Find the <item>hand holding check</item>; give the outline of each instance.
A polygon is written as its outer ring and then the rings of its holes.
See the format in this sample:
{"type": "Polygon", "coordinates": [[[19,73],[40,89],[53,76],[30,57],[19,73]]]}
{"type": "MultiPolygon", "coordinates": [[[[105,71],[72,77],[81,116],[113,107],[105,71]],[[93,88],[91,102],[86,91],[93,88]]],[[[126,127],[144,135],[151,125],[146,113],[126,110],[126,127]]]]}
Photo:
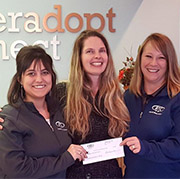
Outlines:
{"type": "Polygon", "coordinates": [[[87,159],[86,157],[83,161],[83,165],[106,160],[107,160],[115,158],[123,157],[124,155],[124,151],[123,146],[120,146],[121,141],[122,143],[122,138],[120,137],[121,138],[116,138],[105,140],[100,141],[91,143],[89,143],[81,145],[88,153],[87,154],[87,159]]]}

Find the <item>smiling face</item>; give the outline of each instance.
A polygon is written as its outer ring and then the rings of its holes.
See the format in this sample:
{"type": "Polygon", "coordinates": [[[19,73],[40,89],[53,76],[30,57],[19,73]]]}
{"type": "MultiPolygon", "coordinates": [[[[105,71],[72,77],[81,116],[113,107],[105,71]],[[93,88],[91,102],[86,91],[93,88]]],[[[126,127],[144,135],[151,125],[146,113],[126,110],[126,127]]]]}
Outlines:
{"type": "Polygon", "coordinates": [[[95,78],[93,77],[98,77],[103,73],[106,68],[108,61],[108,57],[106,48],[104,44],[100,38],[95,36],[93,36],[88,38],[84,41],[84,45],[82,51],[81,57],[82,63],[84,70],[91,79],[95,78]]]}
{"type": "Polygon", "coordinates": [[[25,91],[25,101],[32,102],[33,102],[38,99],[43,99],[44,101],[46,94],[51,90],[52,84],[52,76],[45,68],[41,61],[38,61],[36,65],[35,66],[35,61],[33,61],[30,67],[22,74],[21,81],[20,81],[25,91]]]}
{"type": "Polygon", "coordinates": [[[160,50],[159,50],[156,48],[154,46],[151,42],[149,42],[145,45],[141,58],[141,68],[144,78],[144,82],[145,88],[152,84],[157,88],[161,87],[164,82],[165,82],[167,67],[167,60],[160,50]]]}

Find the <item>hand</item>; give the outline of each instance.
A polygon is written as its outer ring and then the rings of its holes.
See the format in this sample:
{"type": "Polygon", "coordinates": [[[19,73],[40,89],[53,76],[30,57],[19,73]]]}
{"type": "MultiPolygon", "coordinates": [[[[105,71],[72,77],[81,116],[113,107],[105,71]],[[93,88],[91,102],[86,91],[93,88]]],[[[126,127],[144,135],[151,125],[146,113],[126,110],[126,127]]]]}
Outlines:
{"type": "Polygon", "coordinates": [[[87,158],[87,154],[86,156],[87,153],[85,149],[81,146],[79,145],[71,144],[67,150],[72,156],[74,159],[74,160],[79,159],[79,161],[81,161],[85,159],[83,158],[87,158]]]}
{"type": "Polygon", "coordinates": [[[140,142],[138,138],[134,136],[135,137],[129,137],[123,140],[120,145],[127,145],[132,152],[135,153],[135,154],[140,152],[141,148],[141,146],[140,142]]]}
{"type": "MultiPolygon", "coordinates": [[[[0,123],[3,123],[4,121],[1,117],[0,119],[0,123]]],[[[0,130],[4,129],[3,128],[2,124],[1,126],[0,124],[0,130]]],[[[1,107],[0,109],[0,113],[2,111],[1,107]]]]}

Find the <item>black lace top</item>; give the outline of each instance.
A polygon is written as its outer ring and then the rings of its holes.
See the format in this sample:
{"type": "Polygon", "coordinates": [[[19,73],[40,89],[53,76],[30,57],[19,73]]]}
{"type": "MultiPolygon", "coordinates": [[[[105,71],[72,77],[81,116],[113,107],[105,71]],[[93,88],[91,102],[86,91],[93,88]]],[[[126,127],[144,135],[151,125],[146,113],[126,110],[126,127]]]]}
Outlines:
{"type": "MultiPolygon", "coordinates": [[[[90,164],[84,165],[80,162],[77,160],[74,165],[73,165],[67,169],[67,178],[120,178],[122,177],[121,168],[119,168],[116,158],[115,159],[109,160],[90,164]]],[[[73,139],[72,140],[74,144],[80,144],[98,141],[107,139],[111,138],[108,134],[108,129],[109,119],[99,114],[94,110],[93,110],[90,116],[89,122],[90,126],[90,131],[83,142],[81,142],[81,138],[77,135],[74,135],[73,139]]],[[[63,84],[58,84],[58,91],[60,91],[61,95],[64,93],[64,96],[66,96],[66,90],[63,88],[67,85],[63,84]]],[[[65,105],[65,97],[60,96],[59,99],[60,99],[62,104],[65,105]]]]}

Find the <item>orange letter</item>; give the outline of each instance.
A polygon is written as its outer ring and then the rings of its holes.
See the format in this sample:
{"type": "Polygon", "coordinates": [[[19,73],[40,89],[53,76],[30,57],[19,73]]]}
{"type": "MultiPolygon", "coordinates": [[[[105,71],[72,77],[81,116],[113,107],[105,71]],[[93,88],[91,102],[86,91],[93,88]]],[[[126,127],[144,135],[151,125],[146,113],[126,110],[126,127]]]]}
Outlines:
{"type": "Polygon", "coordinates": [[[64,29],[61,28],[61,24],[62,26],[61,21],[61,5],[55,5],[54,8],[57,8],[57,14],[53,13],[49,13],[44,17],[43,22],[44,29],[48,32],[56,32],[56,31],[60,32],[64,32],[64,29]],[[57,21],[57,24],[56,28],[52,29],[48,28],[47,21],[50,17],[54,17],[57,21]]]}
{"type": "Polygon", "coordinates": [[[83,21],[81,16],[79,14],[75,13],[72,13],[68,15],[65,20],[65,25],[66,29],[70,32],[74,32],[75,33],[81,30],[83,25],[83,21]],[[75,27],[74,29],[69,26],[69,21],[72,17],[76,17],[79,21],[79,25],[76,29],[75,27]]]}
{"type": "Polygon", "coordinates": [[[105,21],[102,15],[98,13],[95,13],[91,15],[92,14],[86,13],[85,12],[84,17],[88,18],[87,19],[87,29],[98,30],[96,31],[100,32],[104,29],[105,23],[105,21]],[[92,28],[91,23],[90,24],[91,20],[95,17],[98,17],[100,19],[101,23],[100,27],[97,29],[92,28]]]}
{"type": "Polygon", "coordinates": [[[116,30],[117,29],[113,29],[112,24],[112,18],[116,16],[116,14],[112,12],[112,8],[111,8],[106,15],[107,18],[108,16],[108,20],[109,24],[108,22],[109,26],[109,31],[111,32],[115,32],[116,30]]]}

